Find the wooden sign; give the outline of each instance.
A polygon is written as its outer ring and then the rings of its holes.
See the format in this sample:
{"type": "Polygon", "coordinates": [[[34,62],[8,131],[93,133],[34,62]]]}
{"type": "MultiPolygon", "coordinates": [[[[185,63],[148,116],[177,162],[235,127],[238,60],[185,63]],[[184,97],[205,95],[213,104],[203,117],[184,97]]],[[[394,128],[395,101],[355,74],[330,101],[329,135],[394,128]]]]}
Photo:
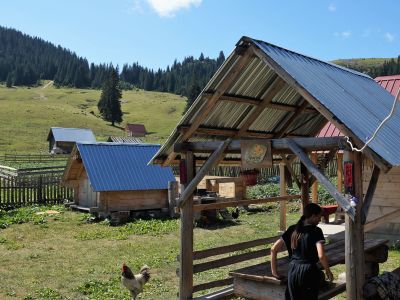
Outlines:
{"type": "Polygon", "coordinates": [[[241,149],[241,156],[242,168],[269,168],[273,166],[272,151],[271,141],[254,141],[249,140],[249,141],[240,141],[241,149]]]}

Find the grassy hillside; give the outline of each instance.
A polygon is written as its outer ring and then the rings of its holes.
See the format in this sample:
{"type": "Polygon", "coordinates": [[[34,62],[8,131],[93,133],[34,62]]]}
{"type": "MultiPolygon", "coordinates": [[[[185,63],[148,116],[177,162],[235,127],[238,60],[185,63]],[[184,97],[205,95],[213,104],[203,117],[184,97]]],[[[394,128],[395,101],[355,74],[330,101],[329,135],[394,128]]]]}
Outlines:
{"type": "MultiPolygon", "coordinates": [[[[28,153],[40,153],[47,152],[48,146],[46,140],[50,127],[68,127],[91,128],[98,140],[104,140],[110,135],[123,136],[124,133],[121,128],[113,127],[109,123],[102,120],[98,113],[97,104],[100,94],[99,90],[56,88],[51,85],[32,88],[24,87],[10,88],[0,85],[0,153],[14,151],[28,153]]],[[[149,133],[146,142],[162,143],[166,139],[181,117],[185,104],[185,98],[173,94],[154,92],[148,92],[141,90],[123,91],[122,108],[124,113],[122,127],[127,123],[143,123],[149,133]]]]}

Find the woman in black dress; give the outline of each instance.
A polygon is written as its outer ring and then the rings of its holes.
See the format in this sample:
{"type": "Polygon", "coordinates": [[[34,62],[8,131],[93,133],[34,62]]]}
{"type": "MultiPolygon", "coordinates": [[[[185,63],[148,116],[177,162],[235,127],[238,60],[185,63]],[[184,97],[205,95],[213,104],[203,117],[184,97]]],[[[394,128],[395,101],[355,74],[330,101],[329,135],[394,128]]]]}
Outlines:
{"type": "Polygon", "coordinates": [[[271,249],[271,267],[272,275],[277,278],[281,277],[277,270],[277,253],[283,249],[285,244],[289,254],[290,262],[288,272],[288,281],[285,296],[286,300],[309,300],[318,299],[318,290],[323,274],[319,269],[317,265],[319,260],[325,271],[327,277],[329,281],[333,281],[333,275],[329,267],[327,258],[325,255],[324,244],[325,240],[321,229],[317,226],[320,221],[322,213],[322,209],[318,204],[311,203],[304,207],[303,215],[297,223],[291,226],[285,231],[280,239],[275,243],[271,249]]]}

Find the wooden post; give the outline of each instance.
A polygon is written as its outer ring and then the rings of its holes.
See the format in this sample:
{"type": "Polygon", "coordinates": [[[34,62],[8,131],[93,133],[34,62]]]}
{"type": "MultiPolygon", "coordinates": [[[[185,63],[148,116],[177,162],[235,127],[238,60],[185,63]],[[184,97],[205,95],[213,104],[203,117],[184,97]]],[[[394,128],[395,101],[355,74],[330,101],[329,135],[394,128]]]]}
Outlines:
{"type": "MultiPolygon", "coordinates": [[[[284,162],[279,164],[280,176],[280,196],[285,196],[287,195],[286,190],[286,185],[285,170],[285,166],[284,162]]],[[[286,229],[286,200],[284,201],[280,201],[280,231],[285,231],[286,229]]]]}
{"type": "Polygon", "coordinates": [[[345,160],[349,159],[354,162],[354,176],[353,180],[354,186],[354,196],[358,198],[359,201],[356,207],[354,220],[353,222],[346,213],[345,220],[346,227],[345,230],[345,252],[346,274],[346,290],[347,292],[346,299],[353,300],[363,299],[362,292],[365,276],[364,267],[365,262],[364,255],[364,231],[362,223],[361,225],[362,201],[363,197],[362,180],[362,154],[358,152],[347,152],[345,160]]]}
{"type": "MultiPolygon", "coordinates": [[[[318,184],[317,180],[315,180],[312,185],[312,202],[317,204],[318,202],[318,184]]],[[[318,157],[318,153],[317,152],[313,152],[311,155],[311,159],[314,164],[317,164],[318,157]]]]}
{"type": "Polygon", "coordinates": [[[301,175],[301,186],[302,204],[302,210],[309,202],[309,176],[308,171],[306,167],[302,162],[300,167],[301,175]]]}
{"type": "Polygon", "coordinates": [[[339,153],[338,151],[337,156],[337,190],[340,192],[338,193],[342,193],[343,189],[343,153],[339,153]]]}
{"type": "Polygon", "coordinates": [[[176,181],[169,181],[168,184],[168,206],[169,216],[172,218],[176,216],[175,209],[177,205],[176,204],[178,196],[179,198],[178,188],[178,184],[180,184],[176,181]]]}
{"type": "MultiPolygon", "coordinates": [[[[193,193],[183,204],[181,207],[181,216],[180,257],[179,280],[180,282],[179,299],[184,300],[192,299],[193,285],[193,193]]],[[[182,155],[186,161],[186,168],[187,182],[184,186],[186,189],[194,177],[195,172],[194,167],[195,166],[193,152],[187,152],[182,155]]]]}

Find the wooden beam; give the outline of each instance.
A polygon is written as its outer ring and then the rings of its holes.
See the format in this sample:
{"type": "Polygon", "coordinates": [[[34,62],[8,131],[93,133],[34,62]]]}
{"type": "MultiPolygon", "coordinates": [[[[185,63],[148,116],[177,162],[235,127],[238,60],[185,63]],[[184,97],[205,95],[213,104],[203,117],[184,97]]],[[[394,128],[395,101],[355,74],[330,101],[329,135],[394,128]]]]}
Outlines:
{"type": "MultiPolygon", "coordinates": [[[[315,180],[314,181],[312,184],[312,202],[316,204],[318,203],[318,182],[319,181],[315,180]]],[[[318,153],[316,152],[312,152],[311,154],[311,158],[312,162],[316,165],[318,160],[318,153]]]]}
{"type": "MultiPolygon", "coordinates": [[[[223,94],[219,99],[219,101],[223,101],[242,104],[246,104],[250,105],[255,106],[259,105],[262,101],[261,99],[254,98],[241,96],[237,95],[231,95],[223,94]]],[[[279,103],[274,103],[270,102],[272,103],[265,104],[267,109],[268,108],[285,111],[292,112],[296,111],[299,107],[294,105],[285,104],[279,103]]],[[[311,108],[305,108],[303,112],[306,113],[318,113],[317,109],[311,108]]],[[[208,92],[204,92],[203,95],[207,97],[211,97],[212,93],[208,92]]]]}
{"type": "MultiPolygon", "coordinates": [[[[286,188],[285,168],[285,163],[280,163],[279,165],[280,179],[280,195],[281,197],[285,197],[287,195],[286,188]]],[[[280,205],[280,231],[284,232],[286,229],[286,215],[287,211],[286,206],[286,202],[281,200],[280,205]]]]}
{"type": "MultiPolygon", "coordinates": [[[[302,103],[293,113],[287,120],[283,121],[284,123],[282,127],[279,131],[274,137],[275,138],[280,138],[284,136],[287,129],[292,125],[295,120],[304,110],[308,104],[307,100],[306,102],[303,98],[302,103]]],[[[281,125],[280,123],[279,126],[281,125]]]]}
{"type": "Polygon", "coordinates": [[[304,211],[304,207],[310,202],[309,199],[309,175],[306,167],[304,163],[301,163],[300,167],[301,179],[301,186],[302,206],[302,211],[304,211]]]}
{"type": "Polygon", "coordinates": [[[229,207],[244,206],[253,204],[257,204],[274,202],[278,202],[278,201],[282,202],[295,199],[299,199],[302,197],[299,195],[283,195],[285,196],[274,197],[262,199],[251,199],[241,200],[229,201],[221,202],[206,204],[202,204],[194,205],[194,210],[195,212],[199,211],[208,210],[219,209],[229,207]]]}
{"type": "MultiPolygon", "coordinates": [[[[229,72],[229,76],[225,76],[223,80],[219,83],[213,95],[205,100],[206,104],[202,106],[201,111],[196,114],[195,118],[191,124],[188,130],[182,135],[181,140],[183,141],[187,141],[213,109],[215,104],[218,100],[233,83],[239,78],[242,73],[241,72],[245,65],[250,61],[254,54],[253,49],[255,47],[249,47],[243,46],[244,53],[241,53],[240,57],[235,64],[230,68],[229,72]]],[[[168,156],[167,160],[162,165],[168,165],[170,161],[174,160],[176,153],[172,152],[168,156]]],[[[202,98],[202,95],[198,96],[202,98]]]]}
{"type": "MultiPolygon", "coordinates": [[[[237,135],[239,131],[238,129],[220,128],[210,128],[200,127],[196,129],[195,134],[198,135],[215,135],[220,136],[233,137],[237,135]]],[[[263,138],[272,138],[274,134],[262,132],[248,131],[246,133],[246,137],[263,138]]],[[[183,134],[184,134],[189,130],[189,126],[179,126],[178,130],[183,134]]]]}
{"type": "Polygon", "coordinates": [[[228,139],[221,143],[220,144],[217,150],[209,157],[207,161],[202,167],[198,173],[185,189],[181,195],[179,200],[177,204],[179,206],[177,207],[182,207],[188,199],[193,193],[197,187],[197,186],[207,173],[209,170],[211,168],[220,161],[224,154],[225,149],[227,148],[231,141],[230,137],[228,139]]]}
{"type": "MultiPolygon", "coordinates": [[[[328,120],[334,124],[341,132],[347,136],[351,137],[354,145],[360,148],[364,145],[364,142],[359,139],[355,134],[336,118],[334,114],[330,112],[327,108],[322,105],[318,99],[317,99],[302,86],[300,85],[298,81],[294,78],[281,66],[277,63],[263,51],[259,48],[255,48],[254,53],[271,68],[290,85],[318,111],[328,120]]],[[[391,167],[390,163],[385,160],[368,147],[366,147],[363,152],[378,165],[381,170],[385,172],[385,173],[389,171],[391,167]]]]}
{"type": "Polygon", "coordinates": [[[337,190],[333,185],[320,171],[312,162],[300,147],[295,141],[296,140],[284,139],[287,145],[299,158],[307,168],[316,178],[326,189],[337,202],[350,217],[352,219],[354,219],[355,213],[354,209],[349,204],[348,200],[343,197],[337,190]]]}
{"type": "Polygon", "coordinates": [[[367,192],[364,198],[362,210],[361,215],[361,223],[364,225],[366,221],[371,203],[373,199],[380,173],[380,170],[375,164],[373,170],[368,187],[367,192]]]}
{"type": "MultiPolygon", "coordinates": [[[[285,164],[286,167],[291,175],[291,176],[295,181],[295,182],[299,189],[301,189],[301,184],[295,172],[292,167],[292,163],[290,162],[288,158],[283,155],[281,156],[282,160],[285,164]]],[[[295,155],[294,157],[296,157],[295,155]]]]}
{"type": "Polygon", "coordinates": [[[343,153],[339,153],[338,151],[337,156],[337,190],[341,193],[342,193],[343,187],[343,153]]]}
{"type": "Polygon", "coordinates": [[[381,217],[375,219],[365,224],[364,229],[365,232],[367,232],[381,225],[385,224],[389,221],[400,216],[400,209],[398,209],[381,217]]]}
{"type": "Polygon", "coordinates": [[[238,133],[237,136],[243,136],[256,119],[257,119],[267,106],[267,104],[271,103],[273,99],[285,85],[286,84],[284,80],[283,80],[279,77],[277,77],[268,88],[265,94],[265,96],[260,104],[252,110],[252,112],[248,115],[238,133]]]}
{"type": "Polygon", "coordinates": [[[362,194],[363,193],[362,186],[362,154],[358,152],[348,152],[349,159],[353,161],[354,171],[353,181],[354,185],[354,196],[360,199],[355,209],[357,213],[352,221],[347,214],[345,217],[345,252],[346,274],[346,299],[354,300],[363,299],[362,290],[365,275],[364,268],[365,261],[364,256],[364,231],[361,222],[362,194]]]}
{"type": "Polygon", "coordinates": [[[224,286],[232,284],[234,279],[232,277],[228,277],[228,278],[213,281],[196,285],[193,288],[193,293],[204,290],[212,288],[224,286]]]}
{"type": "MultiPolygon", "coordinates": [[[[296,138],[290,139],[293,141],[306,151],[308,152],[313,151],[319,151],[335,149],[347,147],[345,143],[345,139],[342,137],[316,138],[309,137],[305,138],[296,138]]],[[[174,152],[183,152],[187,151],[200,152],[212,152],[216,150],[220,146],[220,142],[187,142],[183,143],[175,144],[174,148],[174,152]]],[[[271,144],[273,153],[288,153],[292,154],[292,152],[286,141],[289,139],[285,138],[280,139],[271,139],[271,144]]],[[[240,153],[241,148],[240,145],[240,140],[233,140],[230,145],[226,148],[226,152],[240,153]]],[[[254,142],[257,142],[257,139],[254,139],[254,142]]],[[[261,141],[265,141],[265,139],[261,139],[261,141]]]]}
{"type": "MultiPolygon", "coordinates": [[[[187,198],[181,207],[180,246],[180,254],[179,283],[179,300],[187,300],[192,299],[193,289],[193,191],[187,198]]],[[[195,171],[194,168],[195,163],[193,153],[189,152],[185,154],[187,181],[189,182],[185,186],[185,191],[193,179],[195,171]]]]}

